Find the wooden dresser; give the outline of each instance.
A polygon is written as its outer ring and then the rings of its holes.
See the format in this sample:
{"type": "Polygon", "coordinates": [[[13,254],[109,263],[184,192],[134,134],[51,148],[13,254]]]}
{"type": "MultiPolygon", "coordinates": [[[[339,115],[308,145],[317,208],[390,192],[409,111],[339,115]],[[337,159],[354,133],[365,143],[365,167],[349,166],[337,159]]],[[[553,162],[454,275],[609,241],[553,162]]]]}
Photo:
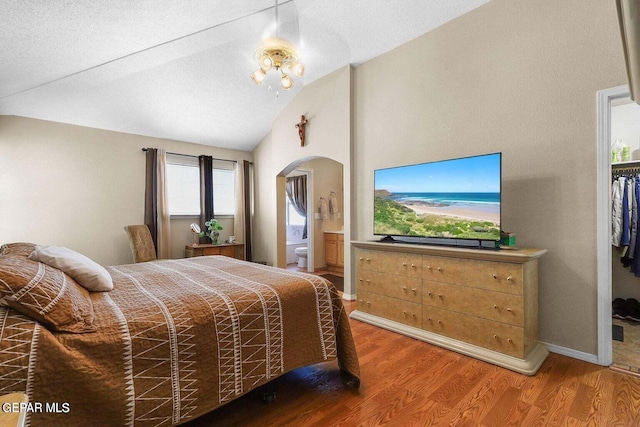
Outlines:
{"type": "Polygon", "coordinates": [[[351,313],[351,317],[435,344],[528,375],[534,375],[548,354],[546,347],[538,342],[538,259],[547,251],[538,249],[490,250],[366,242],[354,242],[357,310],[351,313]]]}
{"type": "Polygon", "coordinates": [[[238,243],[234,243],[232,244],[222,244],[218,245],[208,244],[198,244],[186,245],[185,250],[185,257],[205,256],[212,255],[221,255],[238,259],[244,260],[244,244],[238,243]]]}

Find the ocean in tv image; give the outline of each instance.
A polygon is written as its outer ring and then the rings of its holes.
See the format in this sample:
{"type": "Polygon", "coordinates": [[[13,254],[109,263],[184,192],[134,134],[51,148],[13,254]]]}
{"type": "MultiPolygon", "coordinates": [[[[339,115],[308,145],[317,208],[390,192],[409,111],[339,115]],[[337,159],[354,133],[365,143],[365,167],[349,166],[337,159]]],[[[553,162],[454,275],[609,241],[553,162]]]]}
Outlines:
{"type": "Polygon", "coordinates": [[[445,238],[490,240],[500,240],[500,227],[501,153],[383,169],[375,171],[374,231],[375,235],[436,237],[445,238]]]}

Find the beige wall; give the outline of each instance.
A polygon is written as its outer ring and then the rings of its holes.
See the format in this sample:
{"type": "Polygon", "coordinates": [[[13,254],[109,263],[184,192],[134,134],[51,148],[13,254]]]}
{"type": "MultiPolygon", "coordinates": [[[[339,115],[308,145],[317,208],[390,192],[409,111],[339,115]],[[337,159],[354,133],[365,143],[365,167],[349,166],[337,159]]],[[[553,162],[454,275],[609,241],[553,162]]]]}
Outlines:
{"type": "MultiPolygon", "coordinates": [[[[164,148],[169,151],[193,155],[206,154],[225,159],[252,159],[251,153],[178,142],[12,116],[0,116],[0,242],[25,241],[47,245],[66,246],[82,253],[104,265],[128,263],[133,261],[124,229],[125,225],[143,223],[144,205],[145,155],[140,151],[144,147],[164,148]]],[[[193,242],[188,226],[192,219],[172,221],[172,257],[184,257],[184,245],[193,242]]],[[[228,220],[221,237],[232,234],[232,220],[228,220]]]]}
{"type": "Polygon", "coordinates": [[[358,210],[355,236],[359,239],[371,238],[373,170],[377,168],[499,151],[503,152],[503,229],[516,233],[518,246],[545,248],[550,251],[540,260],[540,337],[543,341],[590,354],[597,353],[596,207],[596,91],[627,83],[614,2],[595,0],[495,0],[464,16],[355,69],[355,162],[359,177],[355,189],[358,210]]]}
{"type": "MultiPolygon", "coordinates": [[[[253,225],[254,237],[254,260],[266,261],[270,265],[284,266],[286,262],[286,239],[284,213],[284,175],[303,163],[318,157],[326,157],[343,164],[344,180],[343,186],[345,203],[351,199],[351,72],[351,67],[346,66],[320,80],[306,86],[290,103],[274,122],[271,131],[260,143],[253,152],[256,190],[255,210],[256,214],[253,225]],[[294,125],[299,122],[301,115],[305,115],[308,121],[306,129],[307,144],[301,148],[297,130],[294,125]]],[[[345,290],[348,295],[350,283],[349,276],[350,268],[345,267],[345,290]]],[[[344,217],[345,239],[350,235],[350,221],[344,217]]],[[[345,258],[349,256],[349,248],[345,247],[345,258]]],[[[343,206],[344,211],[349,212],[348,206],[343,206]]]]}

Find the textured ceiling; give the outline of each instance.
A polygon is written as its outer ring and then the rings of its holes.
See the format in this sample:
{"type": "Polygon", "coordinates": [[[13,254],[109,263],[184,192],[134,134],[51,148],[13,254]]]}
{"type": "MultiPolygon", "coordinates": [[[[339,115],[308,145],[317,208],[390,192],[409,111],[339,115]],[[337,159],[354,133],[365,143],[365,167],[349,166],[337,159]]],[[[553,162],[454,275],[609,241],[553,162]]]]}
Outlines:
{"type": "Polygon", "coordinates": [[[0,115],[16,115],[130,133],[251,151],[270,129],[273,120],[302,87],[348,64],[358,65],[423,34],[489,1],[485,0],[281,0],[279,4],[279,33],[298,46],[307,71],[289,92],[268,90],[269,81],[257,88],[249,76],[254,69],[253,52],[274,22],[274,0],[195,0],[179,2],[166,0],[56,0],[3,0],[0,4],[0,115]]]}

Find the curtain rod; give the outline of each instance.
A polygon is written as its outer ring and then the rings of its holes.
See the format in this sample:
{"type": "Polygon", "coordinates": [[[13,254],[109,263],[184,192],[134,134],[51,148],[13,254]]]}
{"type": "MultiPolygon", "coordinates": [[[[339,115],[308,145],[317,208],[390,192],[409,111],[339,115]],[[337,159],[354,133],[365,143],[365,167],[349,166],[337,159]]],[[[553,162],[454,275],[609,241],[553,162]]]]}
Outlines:
{"type": "MultiPolygon", "coordinates": [[[[199,156],[183,154],[182,153],[168,152],[167,150],[166,154],[168,154],[180,156],[195,158],[198,158],[199,156]]],[[[237,160],[231,160],[225,159],[213,158],[213,160],[224,161],[230,162],[237,163],[237,160]]],[[[143,153],[148,151],[148,148],[142,148],[143,153]]]]}

